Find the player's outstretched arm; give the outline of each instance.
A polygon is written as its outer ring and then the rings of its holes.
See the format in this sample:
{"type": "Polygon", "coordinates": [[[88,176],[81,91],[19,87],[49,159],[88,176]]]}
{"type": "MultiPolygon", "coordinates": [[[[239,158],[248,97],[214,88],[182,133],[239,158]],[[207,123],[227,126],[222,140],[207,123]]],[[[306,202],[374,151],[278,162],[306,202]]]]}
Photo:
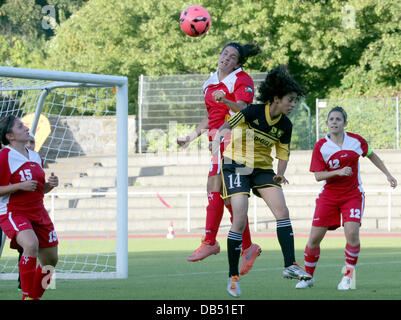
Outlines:
{"type": "Polygon", "coordinates": [[[188,136],[184,137],[178,137],[177,139],[177,143],[180,147],[185,148],[194,140],[207,131],[209,123],[208,118],[208,116],[205,116],[203,120],[199,123],[195,130],[191,132],[188,136]]]}
{"type": "Polygon", "coordinates": [[[380,170],[386,175],[387,179],[389,182],[391,187],[394,188],[397,186],[397,181],[390,173],[386,167],[383,162],[379,157],[378,155],[373,152],[371,152],[370,155],[367,156],[370,161],[380,170]]]}

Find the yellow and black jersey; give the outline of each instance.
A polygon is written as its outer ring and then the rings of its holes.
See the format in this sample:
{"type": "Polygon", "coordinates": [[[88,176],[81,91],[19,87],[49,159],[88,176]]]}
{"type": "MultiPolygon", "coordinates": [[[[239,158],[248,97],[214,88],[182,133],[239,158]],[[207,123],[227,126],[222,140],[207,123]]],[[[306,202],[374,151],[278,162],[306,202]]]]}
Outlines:
{"type": "Polygon", "coordinates": [[[292,130],[292,124],[289,118],[283,114],[273,120],[270,118],[270,105],[257,104],[253,104],[234,115],[227,121],[230,125],[232,129],[230,143],[224,152],[224,156],[244,165],[251,168],[273,169],[272,147],[275,146],[276,154],[276,159],[289,160],[290,145],[292,130]]]}

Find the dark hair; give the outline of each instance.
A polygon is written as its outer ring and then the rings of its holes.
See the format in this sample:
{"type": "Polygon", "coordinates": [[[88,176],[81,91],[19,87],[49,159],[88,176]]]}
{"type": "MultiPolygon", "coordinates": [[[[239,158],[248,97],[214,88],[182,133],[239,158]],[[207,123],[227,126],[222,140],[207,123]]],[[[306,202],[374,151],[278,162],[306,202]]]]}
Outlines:
{"type": "Polygon", "coordinates": [[[347,122],[347,114],[346,112],[342,107],[338,106],[334,106],[329,112],[327,118],[328,119],[330,114],[335,111],[340,112],[343,116],[344,122],[347,122]]]}
{"type": "Polygon", "coordinates": [[[6,137],[6,134],[11,133],[11,129],[14,125],[16,119],[17,119],[14,115],[10,115],[6,117],[5,117],[0,120],[0,138],[1,144],[5,146],[9,144],[10,143],[6,137]]]}
{"type": "Polygon", "coordinates": [[[227,47],[230,46],[234,47],[239,53],[238,64],[242,66],[247,61],[248,57],[254,56],[260,53],[261,51],[260,47],[256,44],[250,43],[243,45],[237,42],[231,42],[227,44],[226,44],[221,52],[227,47]]]}
{"type": "Polygon", "coordinates": [[[283,65],[280,65],[269,71],[264,81],[260,85],[258,90],[259,94],[258,100],[264,103],[272,103],[274,100],[275,95],[280,99],[286,95],[290,93],[295,92],[299,96],[305,96],[305,91],[300,87],[289,73],[287,67],[283,65]]]}

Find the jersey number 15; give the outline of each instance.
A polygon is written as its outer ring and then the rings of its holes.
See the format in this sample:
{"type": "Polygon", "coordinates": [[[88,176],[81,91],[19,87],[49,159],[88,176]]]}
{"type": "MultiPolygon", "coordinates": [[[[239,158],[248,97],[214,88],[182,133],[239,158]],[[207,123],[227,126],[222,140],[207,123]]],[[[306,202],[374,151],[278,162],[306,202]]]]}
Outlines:
{"type": "Polygon", "coordinates": [[[19,173],[21,177],[21,182],[29,180],[32,180],[32,174],[30,169],[26,169],[24,170],[20,170],[19,173]]]}

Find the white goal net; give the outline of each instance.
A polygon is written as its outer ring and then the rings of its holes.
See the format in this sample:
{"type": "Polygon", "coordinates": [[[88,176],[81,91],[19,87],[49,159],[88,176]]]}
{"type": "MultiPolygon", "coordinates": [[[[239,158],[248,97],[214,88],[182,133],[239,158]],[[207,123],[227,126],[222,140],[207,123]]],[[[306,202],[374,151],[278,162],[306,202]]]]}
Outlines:
{"type": "MultiPolygon", "coordinates": [[[[45,205],[55,226],[59,241],[59,260],[55,271],[58,278],[126,278],[128,274],[127,247],[127,79],[122,77],[0,67],[0,118],[12,114],[20,118],[35,133],[36,147],[44,162],[44,167],[47,177],[53,172],[59,179],[59,186],[45,196],[45,205]]],[[[0,278],[9,279],[18,277],[17,251],[9,249],[9,240],[5,240],[0,260],[0,278]]]]}

